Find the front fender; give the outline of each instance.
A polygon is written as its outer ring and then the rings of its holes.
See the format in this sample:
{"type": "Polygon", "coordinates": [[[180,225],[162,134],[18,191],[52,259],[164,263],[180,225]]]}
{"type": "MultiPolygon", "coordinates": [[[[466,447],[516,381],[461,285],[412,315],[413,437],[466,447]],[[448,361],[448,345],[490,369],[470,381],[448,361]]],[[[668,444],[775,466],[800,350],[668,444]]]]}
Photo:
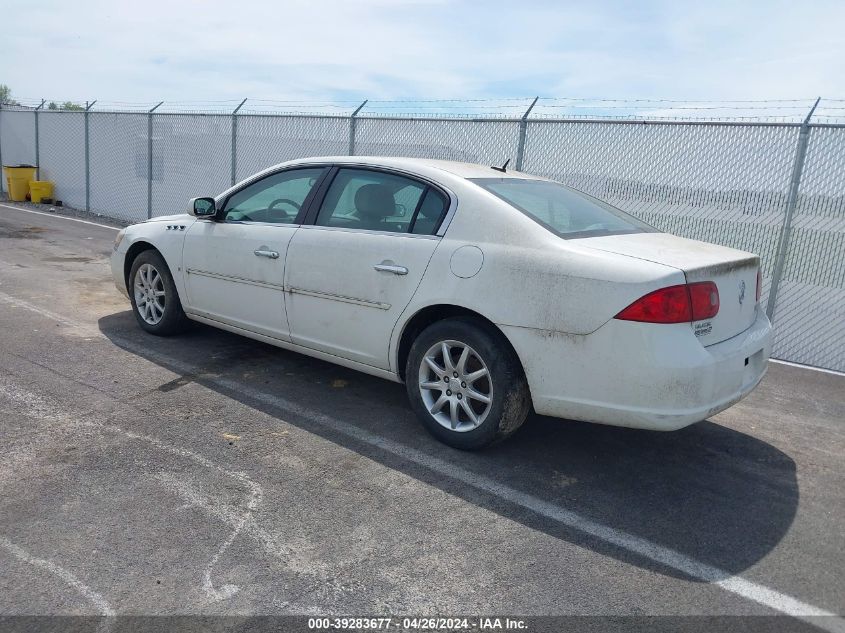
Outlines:
{"type": "MultiPolygon", "coordinates": [[[[195,220],[192,216],[185,215],[161,218],[127,227],[125,235],[113,259],[118,258],[122,261],[124,287],[126,283],[126,276],[134,258],[137,254],[152,247],[161,254],[168,266],[181,300],[185,301],[187,297],[184,285],[182,265],[182,252],[186,233],[195,220]]],[[[113,269],[118,265],[114,262],[113,269]]],[[[112,271],[116,275],[117,271],[112,271]]]]}

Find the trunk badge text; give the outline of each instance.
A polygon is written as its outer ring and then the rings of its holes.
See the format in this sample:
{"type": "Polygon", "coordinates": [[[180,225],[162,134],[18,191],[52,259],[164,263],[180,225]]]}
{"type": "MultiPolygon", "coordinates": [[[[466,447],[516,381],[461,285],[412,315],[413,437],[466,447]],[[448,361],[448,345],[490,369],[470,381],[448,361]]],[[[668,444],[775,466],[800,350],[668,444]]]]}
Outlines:
{"type": "Polygon", "coordinates": [[[739,285],[739,293],[738,300],[739,298],[739,303],[741,306],[744,300],[746,288],[746,284],[744,280],[742,280],[739,285]]]}

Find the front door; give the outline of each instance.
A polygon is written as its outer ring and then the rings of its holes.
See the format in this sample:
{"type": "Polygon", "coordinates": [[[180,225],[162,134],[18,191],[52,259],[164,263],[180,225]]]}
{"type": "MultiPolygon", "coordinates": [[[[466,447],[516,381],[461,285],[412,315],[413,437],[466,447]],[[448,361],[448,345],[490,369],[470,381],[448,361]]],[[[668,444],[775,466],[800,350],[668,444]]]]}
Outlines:
{"type": "Polygon", "coordinates": [[[446,211],[447,199],[442,193],[425,183],[391,173],[360,169],[344,168],[339,170],[327,191],[314,224],[304,226],[294,235],[289,248],[286,274],[287,308],[293,342],[378,368],[389,369],[389,344],[391,333],[400,315],[412,298],[439,241],[433,234],[446,211]]]}
{"type": "Polygon", "coordinates": [[[291,239],[298,228],[310,193],[324,168],[302,168],[275,173],[249,185],[229,196],[215,220],[199,220],[191,226],[185,237],[183,260],[188,298],[187,310],[195,314],[290,342],[288,322],[285,312],[284,281],[286,255],[291,239]]]}

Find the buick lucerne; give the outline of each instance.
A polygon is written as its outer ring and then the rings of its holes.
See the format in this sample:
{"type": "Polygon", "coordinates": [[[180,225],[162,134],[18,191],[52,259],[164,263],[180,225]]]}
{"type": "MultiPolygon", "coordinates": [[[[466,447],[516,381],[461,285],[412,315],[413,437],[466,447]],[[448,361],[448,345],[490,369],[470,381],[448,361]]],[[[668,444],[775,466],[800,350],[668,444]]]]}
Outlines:
{"type": "Polygon", "coordinates": [[[619,426],[671,431],[705,419],[745,397],[764,377],[771,346],[771,326],[760,304],[760,263],[757,255],[663,233],[610,205],[550,180],[499,168],[443,161],[366,157],[331,157],[290,161],[258,173],[217,196],[191,199],[187,213],[156,218],[123,229],[117,236],[111,263],[116,285],[129,299],[139,326],[153,335],[172,335],[191,319],[404,384],[413,410],[431,433],[447,444],[464,449],[476,449],[514,433],[532,409],[538,414],[619,426]]]}

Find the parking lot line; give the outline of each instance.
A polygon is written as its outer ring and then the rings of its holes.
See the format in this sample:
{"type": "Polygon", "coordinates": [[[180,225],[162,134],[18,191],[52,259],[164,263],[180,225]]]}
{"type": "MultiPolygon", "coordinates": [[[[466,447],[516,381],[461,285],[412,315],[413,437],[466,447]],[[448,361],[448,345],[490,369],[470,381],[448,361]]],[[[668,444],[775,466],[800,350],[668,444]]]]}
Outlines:
{"type": "Polygon", "coordinates": [[[845,376],[845,372],[815,367],[794,362],[771,358],[769,362],[772,362],[790,366],[808,370],[840,376],[845,376]]]}
{"type": "MultiPolygon", "coordinates": [[[[592,520],[573,511],[562,508],[543,499],[508,486],[485,476],[460,467],[416,449],[344,423],[340,420],[314,411],[283,398],[269,394],[234,380],[213,376],[206,376],[208,382],[229,391],[237,392],[265,405],[291,413],[332,432],[366,444],[492,495],[507,502],[524,508],[566,527],[687,575],[700,581],[718,586],[724,590],[783,614],[803,620],[817,627],[836,633],[845,633],[845,620],[837,615],[693,558],[667,547],[592,520]]],[[[184,374],[199,372],[199,367],[161,355],[147,347],[121,337],[119,346],[133,353],[155,359],[163,365],[184,374]]],[[[49,311],[1,292],[0,298],[49,318],[49,311]]],[[[82,327],[80,323],[61,317],[63,321],[82,327]]]]}
{"type": "MultiPolygon", "coordinates": [[[[228,584],[216,589],[211,578],[213,570],[220,558],[227,550],[250,521],[263,496],[263,491],[260,485],[243,472],[232,471],[188,449],[173,446],[153,437],[132,432],[110,424],[102,424],[87,420],[82,421],[67,419],[66,421],[82,427],[91,427],[121,435],[131,440],[139,441],[152,446],[161,451],[188,459],[206,468],[215,470],[232,479],[248,489],[248,500],[244,511],[240,513],[231,525],[232,530],[202,571],[203,589],[210,602],[217,602],[229,598],[240,590],[236,585],[228,584]]],[[[5,387],[0,382],[0,394],[12,402],[16,402],[41,418],[48,420],[67,418],[38,395],[16,386],[5,387]]],[[[0,545],[6,545],[0,536],[0,545]]],[[[44,566],[51,564],[43,560],[44,566]]]]}
{"type": "Polygon", "coordinates": [[[77,218],[34,210],[0,203],[0,207],[2,207],[14,210],[32,214],[40,215],[52,218],[76,222],[95,226],[112,230],[119,231],[120,228],[77,218]]]}
{"type": "Polygon", "coordinates": [[[79,329],[94,334],[102,335],[97,329],[91,326],[87,326],[77,321],[68,318],[55,312],[42,308],[31,303],[13,296],[6,293],[0,292],[0,301],[16,307],[25,309],[63,325],[79,329]]]}
{"type": "Polygon", "coordinates": [[[108,616],[114,616],[115,612],[108,602],[99,594],[83,583],[70,572],[50,561],[34,557],[26,551],[3,536],[0,536],[0,545],[14,556],[23,562],[44,569],[63,580],[67,584],[75,589],[95,606],[101,615],[108,616]]]}

